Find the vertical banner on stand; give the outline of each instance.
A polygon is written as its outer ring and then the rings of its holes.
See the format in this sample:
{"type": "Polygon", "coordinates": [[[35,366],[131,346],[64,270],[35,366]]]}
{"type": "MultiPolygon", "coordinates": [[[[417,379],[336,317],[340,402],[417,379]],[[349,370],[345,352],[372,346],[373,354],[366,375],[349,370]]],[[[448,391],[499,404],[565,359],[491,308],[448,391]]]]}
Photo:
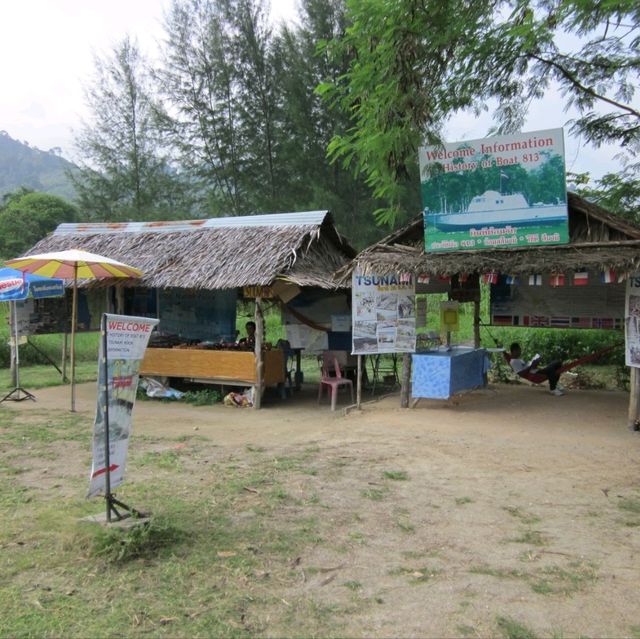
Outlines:
{"type": "Polygon", "coordinates": [[[634,273],[627,278],[626,294],[625,325],[625,355],[626,365],[632,367],[640,367],[640,273],[634,273]]]}
{"type": "Polygon", "coordinates": [[[103,329],[106,333],[106,339],[101,340],[99,359],[97,409],[93,432],[93,459],[88,497],[106,493],[106,473],[110,475],[110,489],[123,482],[130,434],[132,413],[137,390],[140,364],[144,356],[151,332],[160,320],[138,317],[104,314],[103,319],[103,329]],[[109,469],[106,468],[105,439],[105,424],[108,416],[109,427],[109,469]],[[106,367],[105,362],[104,343],[106,343],[106,367]]]}

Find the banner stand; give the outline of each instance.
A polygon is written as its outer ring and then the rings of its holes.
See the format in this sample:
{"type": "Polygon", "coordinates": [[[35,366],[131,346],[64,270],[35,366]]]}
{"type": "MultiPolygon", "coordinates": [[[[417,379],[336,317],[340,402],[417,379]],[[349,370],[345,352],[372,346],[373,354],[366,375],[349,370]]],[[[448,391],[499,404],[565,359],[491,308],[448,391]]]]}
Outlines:
{"type": "Polygon", "coordinates": [[[36,401],[36,396],[20,386],[20,381],[19,377],[20,373],[19,354],[19,339],[18,322],[16,306],[16,301],[12,301],[10,305],[11,321],[13,332],[12,338],[14,342],[15,364],[15,387],[6,395],[0,401],[0,403],[7,401],[19,401],[28,400],[36,401]]]}
{"type": "Polygon", "coordinates": [[[115,520],[119,521],[131,516],[138,518],[144,518],[144,514],[131,507],[115,498],[111,491],[111,473],[110,450],[109,417],[109,387],[108,364],[108,353],[107,346],[108,340],[106,314],[102,314],[101,320],[102,352],[103,357],[104,381],[103,391],[104,407],[105,473],[105,490],[106,512],[106,520],[108,523],[112,522],[112,515],[115,515],[115,520]],[[126,513],[122,513],[117,510],[116,506],[126,511],[126,513]]]}

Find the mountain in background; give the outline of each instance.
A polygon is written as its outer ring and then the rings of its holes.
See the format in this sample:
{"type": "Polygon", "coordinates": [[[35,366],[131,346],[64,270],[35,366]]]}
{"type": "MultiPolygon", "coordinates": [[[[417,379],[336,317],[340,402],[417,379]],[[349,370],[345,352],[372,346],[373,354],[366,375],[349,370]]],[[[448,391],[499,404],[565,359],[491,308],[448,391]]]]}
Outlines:
{"type": "Polygon", "coordinates": [[[75,198],[75,191],[70,179],[66,176],[66,171],[73,171],[77,166],[61,157],[59,148],[54,148],[48,151],[42,151],[25,143],[12,139],[6,131],[0,131],[0,200],[5,194],[13,192],[22,187],[41,192],[57,195],[71,201],[75,198]]]}

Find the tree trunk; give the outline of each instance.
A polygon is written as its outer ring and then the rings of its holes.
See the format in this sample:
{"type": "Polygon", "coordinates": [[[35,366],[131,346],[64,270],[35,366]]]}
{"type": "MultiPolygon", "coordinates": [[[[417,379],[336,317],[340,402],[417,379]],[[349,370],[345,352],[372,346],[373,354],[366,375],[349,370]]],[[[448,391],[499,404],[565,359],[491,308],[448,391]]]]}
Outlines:
{"type": "Polygon", "coordinates": [[[401,388],[401,408],[408,408],[409,404],[409,399],[411,391],[410,387],[411,371],[411,353],[404,353],[403,358],[403,366],[401,388]]]}

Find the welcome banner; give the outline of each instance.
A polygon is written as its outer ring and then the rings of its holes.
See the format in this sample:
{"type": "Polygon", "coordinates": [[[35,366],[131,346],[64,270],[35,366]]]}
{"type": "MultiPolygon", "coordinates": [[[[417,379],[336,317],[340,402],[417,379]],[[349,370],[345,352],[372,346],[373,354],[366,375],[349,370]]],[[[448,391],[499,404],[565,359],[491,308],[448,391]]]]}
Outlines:
{"type": "Polygon", "coordinates": [[[102,325],[103,337],[101,341],[99,359],[97,409],[93,432],[93,459],[88,497],[106,493],[106,476],[109,472],[111,489],[123,482],[129,441],[131,433],[131,422],[139,378],[139,368],[153,328],[158,324],[159,320],[139,317],[104,314],[102,325]],[[109,466],[107,470],[105,427],[108,418],[109,428],[109,466]],[[106,340],[106,354],[103,346],[106,340]]]}
{"type": "Polygon", "coordinates": [[[424,210],[425,251],[432,252],[507,248],[511,247],[562,244],[568,242],[568,215],[565,176],[563,129],[528,132],[445,144],[441,147],[420,147],[419,152],[422,197],[424,210]]]}

